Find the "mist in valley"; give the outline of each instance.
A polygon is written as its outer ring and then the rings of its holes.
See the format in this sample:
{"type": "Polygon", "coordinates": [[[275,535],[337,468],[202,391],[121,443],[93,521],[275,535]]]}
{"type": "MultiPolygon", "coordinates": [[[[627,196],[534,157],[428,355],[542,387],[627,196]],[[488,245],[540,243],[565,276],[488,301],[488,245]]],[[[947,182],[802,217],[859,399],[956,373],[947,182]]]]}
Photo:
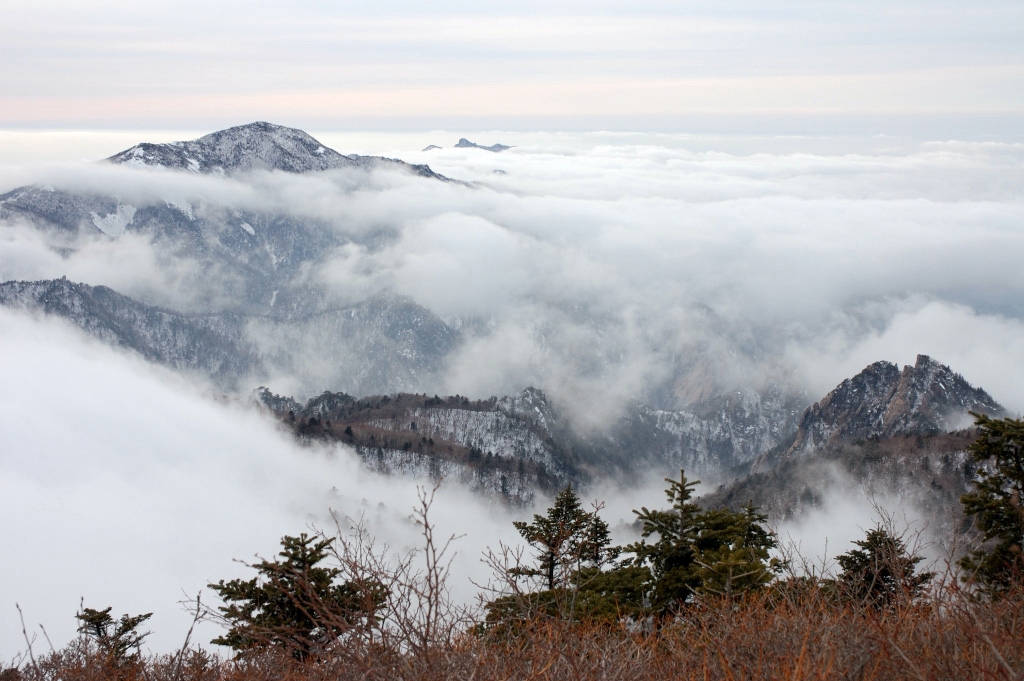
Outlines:
{"type": "MultiPolygon", "coordinates": [[[[386,148],[375,152],[429,164],[435,171],[472,184],[442,183],[396,171],[341,170],[310,174],[263,172],[225,177],[97,164],[59,164],[8,172],[5,179],[88,194],[104,193],[129,206],[168,205],[214,220],[225,214],[281,215],[315,224],[333,245],[307,261],[280,265],[280,286],[317,294],[311,312],[356,304],[386,291],[412,299],[463,333],[438,373],[421,378],[413,391],[483,397],[537,386],[596,421],[612,418],[625,400],[642,399],[672,409],[731,389],[775,380],[820,395],[869,361],[911,362],[917,353],[931,354],[983,386],[1013,410],[1024,404],[1018,375],[1005,369],[1019,353],[1022,278],[1019,272],[1021,148],[1013,144],[863,140],[861,151],[821,152],[827,140],[787,140],[785,151],[721,152],[703,149],[701,137],[660,135],[505,136],[502,140],[522,143],[500,155],[453,147],[425,152],[386,148]]],[[[143,301],[184,311],[213,312],[238,306],[219,292],[238,285],[236,271],[202,271],[201,264],[129,230],[113,239],[88,226],[79,235],[46,235],[15,220],[6,224],[0,244],[0,275],[4,280],[60,278],[105,285],[143,301]]],[[[301,397],[347,388],[344,373],[325,375],[312,347],[298,350],[276,385],[301,397]]],[[[268,294],[263,314],[279,314],[268,294]]]]}
{"type": "MultiPolygon", "coordinates": [[[[0,193],[27,185],[117,197],[118,204],[176,206],[194,216],[283,215],[318,226],[333,244],[315,258],[281,268],[283,285],[316,293],[310,315],[363,303],[381,295],[405,296],[459,333],[439,367],[403,388],[415,392],[483,398],[539,387],[585,432],[609,427],[635,401],[673,410],[742,388],[780,384],[813,400],[878,359],[910,365],[919,352],[938,358],[1018,414],[1024,407],[1024,278],[1019,265],[1024,249],[1024,146],[997,142],[602,134],[559,135],[492,132],[477,140],[516,145],[500,154],[449,147],[458,135],[431,132],[411,146],[383,146],[380,137],[336,135],[353,146],[337,150],[402,158],[462,182],[439,182],[394,169],[329,171],[307,175],[262,171],[224,177],[62,160],[9,164],[0,171],[0,193]],[[447,148],[421,152],[424,137],[447,148]]],[[[331,526],[331,511],[364,521],[378,540],[401,552],[420,544],[411,516],[418,487],[433,488],[432,480],[372,474],[345,445],[303,445],[247,399],[257,384],[300,399],[328,391],[353,391],[352,370],[361,360],[326,341],[271,335],[249,326],[250,341],[287,358],[232,390],[146,362],[128,351],[113,349],[60,320],[4,309],[0,311],[0,509],[4,519],[0,540],[17,554],[0,586],[0,656],[8,658],[25,646],[12,604],[20,603],[32,632],[42,623],[56,644],[73,637],[78,603],[132,613],[153,611],[151,648],[167,651],[181,644],[190,619],[180,605],[213,581],[247,574],[240,560],[272,556],[282,535],[331,526]]],[[[209,271],[138,233],[41,231],[20,217],[0,223],[0,280],[67,279],[111,288],[146,303],[195,314],[230,310],[238,302],[222,294],[234,271],[209,271]]],[[[488,576],[481,552],[520,541],[511,523],[543,509],[550,500],[539,494],[533,508],[510,508],[442,481],[432,513],[440,535],[458,534],[452,584],[467,603],[488,576]]],[[[857,486],[840,484],[822,512],[778,529],[817,561],[844,551],[880,514],[857,486]]],[[[653,471],[645,482],[623,486],[599,481],[582,496],[606,503],[602,514],[624,542],[631,536],[632,509],[663,504],[663,471],[653,471]]],[[[878,505],[917,519],[896,497],[878,505]]],[[[196,637],[204,642],[216,634],[208,624],[196,637]]],[[[310,131],[327,145],[333,135],[310,131]]]]}

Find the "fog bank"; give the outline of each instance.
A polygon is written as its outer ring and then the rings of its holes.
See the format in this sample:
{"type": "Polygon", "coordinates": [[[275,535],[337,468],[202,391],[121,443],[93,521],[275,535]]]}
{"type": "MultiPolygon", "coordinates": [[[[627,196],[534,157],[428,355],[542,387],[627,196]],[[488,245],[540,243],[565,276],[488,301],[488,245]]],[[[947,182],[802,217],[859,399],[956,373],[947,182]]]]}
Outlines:
{"type": "MultiPolygon", "coordinates": [[[[401,552],[418,545],[418,531],[410,517],[416,498],[416,479],[378,477],[361,468],[358,458],[347,448],[302,447],[249,406],[223,401],[137,359],[105,347],[58,323],[0,311],[0,372],[5,378],[0,400],[0,441],[5,442],[0,457],[0,542],[9,549],[0,592],[0,656],[7,660],[24,647],[14,602],[20,603],[32,634],[42,623],[57,646],[73,636],[80,597],[88,607],[113,606],[115,613],[152,612],[150,647],[164,652],[181,645],[190,620],[177,603],[203,590],[206,603],[215,600],[206,583],[246,575],[248,570],[235,561],[274,556],[281,536],[331,526],[330,509],[354,518],[364,514],[368,528],[380,541],[401,552]]],[[[486,578],[479,558],[484,548],[515,536],[510,517],[498,507],[447,484],[438,493],[433,515],[439,535],[459,534],[453,584],[460,599],[470,600],[475,592],[467,577],[486,578]]],[[[197,641],[208,641],[218,630],[207,624],[198,631],[197,641]]],[[[47,649],[41,634],[35,651],[47,649]]]]}
{"type": "MultiPolygon", "coordinates": [[[[267,172],[229,178],[74,164],[8,168],[5,177],[81,192],[105,192],[128,204],[169,203],[198,213],[219,206],[317,221],[336,233],[341,245],[301,268],[293,282],[317,287],[336,305],[351,304],[388,290],[407,296],[468,331],[442,380],[420,389],[485,397],[537,385],[597,422],[614,415],[625,399],[646,399],[680,407],[700,396],[768,380],[786,380],[817,395],[874,360],[912,361],[917,352],[929,353],[989,390],[1012,410],[1024,409],[1019,343],[1024,280],[1018,265],[1024,253],[1024,146],[1012,143],[926,142],[903,138],[753,137],[686,135],[510,133],[498,141],[517,145],[499,155],[475,149],[359,148],[430,165],[439,172],[477,184],[469,188],[391,172],[342,171],[304,176],[267,172]]],[[[193,298],[216,299],[194,262],[176,260],[127,231],[114,241],[99,233],[59,256],[47,240],[17,224],[7,224],[0,239],[0,279],[65,276],[115,289],[162,305],[186,305],[193,298]]],[[[362,145],[408,143],[408,137],[370,137],[362,145]]],[[[343,386],[299,385],[308,394],[343,386]]]]}

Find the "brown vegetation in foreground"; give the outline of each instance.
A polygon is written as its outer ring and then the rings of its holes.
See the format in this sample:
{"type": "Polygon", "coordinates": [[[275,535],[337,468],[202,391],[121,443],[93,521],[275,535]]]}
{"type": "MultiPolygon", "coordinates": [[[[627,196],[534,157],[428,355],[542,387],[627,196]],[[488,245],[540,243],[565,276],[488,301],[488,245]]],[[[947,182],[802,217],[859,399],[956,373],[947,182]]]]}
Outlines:
{"type": "Polygon", "coordinates": [[[463,634],[442,645],[416,646],[415,653],[368,641],[345,644],[319,660],[297,661],[285,651],[269,649],[235,660],[222,660],[195,648],[176,655],[154,657],[119,666],[85,638],[0,676],[5,681],[136,679],[147,681],[295,681],[339,679],[396,680],[474,679],[571,680],[596,679],[635,681],[674,679],[874,679],[1021,679],[1024,675],[1024,592],[1019,589],[997,601],[979,602],[953,586],[921,602],[893,609],[838,604],[819,588],[791,584],[740,600],[706,598],[654,633],[630,633],[622,627],[541,619],[528,623],[513,636],[463,634]]]}
{"type": "Polygon", "coordinates": [[[915,567],[922,560],[891,527],[879,526],[837,559],[843,571],[834,578],[794,572],[798,560],[768,557],[776,544],[756,511],[704,511],[689,500],[693,485],[682,472],[665,490],[672,509],[636,512],[644,527],[642,542],[612,549],[599,509],[586,513],[568,486],[545,515],[514,525],[535,551],[531,563],[507,547],[488,557],[498,579],[481,611],[471,611],[452,601],[447,584],[451,539],[437,543],[428,514],[434,494],[423,491],[414,517],[422,529],[423,548],[396,561],[379,551],[358,524],[347,537],[338,523],[338,535],[285,537],[279,559],[255,563],[256,578],[211,584],[224,604],[214,609],[195,601],[195,617],[220,621],[229,631],[214,642],[234,648],[237,657],[226,661],[186,642],[176,655],[142,657],[140,626],[150,614],[113,618],[109,608],[79,613],[83,635],[64,648],[36,658],[29,640],[26,655],[0,673],[0,681],[262,681],[491,679],[632,681],[691,679],[1024,680],[1024,421],[977,416],[982,433],[969,450],[981,467],[973,492],[962,497],[966,511],[977,520],[984,542],[951,566],[941,581],[915,567]],[[532,588],[519,589],[521,579],[534,580],[532,588]],[[634,557],[616,562],[622,551],[634,557]]]}

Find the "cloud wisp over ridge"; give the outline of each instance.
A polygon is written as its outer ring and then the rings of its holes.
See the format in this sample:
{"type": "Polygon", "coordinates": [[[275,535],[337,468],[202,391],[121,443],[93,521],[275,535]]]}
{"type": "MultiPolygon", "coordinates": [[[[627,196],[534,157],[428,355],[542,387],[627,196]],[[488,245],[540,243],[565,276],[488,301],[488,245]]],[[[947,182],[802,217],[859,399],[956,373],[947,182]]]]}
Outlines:
{"type": "MultiPolygon", "coordinates": [[[[822,140],[789,140],[787,148],[748,154],[707,150],[700,136],[524,135],[515,148],[498,155],[457,148],[420,152],[386,151],[475,183],[473,187],[435,182],[397,172],[338,171],[311,175],[265,172],[229,178],[104,166],[60,165],[34,171],[38,183],[78,192],[114,194],[124,204],[162,203],[202,210],[255,211],[313,220],[336,235],[338,245],[296,271],[294,279],[319,288],[328,305],[353,304],[386,290],[406,296],[462,329],[463,339],[444,379],[421,390],[487,396],[537,385],[570,402],[589,395],[686,400],[701,392],[785,376],[820,394],[856,369],[850,360],[911,362],[918,352],[934,355],[986,388],[1012,409],[1024,405],[1014,361],[1014,335],[1022,323],[1020,257],[1023,252],[1021,146],[995,143],[913,143],[886,147],[886,140],[861,140],[859,151],[822,151],[822,140]],[[952,331],[933,333],[936,316],[960,320],[952,331]],[[690,375],[715,375],[718,386],[687,385],[690,375]]],[[[63,277],[105,285],[159,304],[186,305],[197,281],[188,261],[176,261],[129,232],[113,240],[95,230],[76,251],[58,256],[36,230],[15,222],[6,226],[0,246],[0,279],[63,277]]],[[[306,394],[345,386],[304,385],[306,394]]]]}
{"type": "MultiPolygon", "coordinates": [[[[245,403],[224,402],[167,372],[89,338],[66,324],[0,309],[0,368],[5,378],[0,436],[5,444],[0,460],[0,510],[5,518],[0,537],[20,557],[9,565],[0,589],[0,654],[7,660],[24,647],[13,603],[19,602],[32,630],[41,623],[55,642],[71,639],[80,598],[89,607],[112,605],[117,612],[154,612],[152,648],[166,651],[180,646],[191,619],[177,603],[192,598],[210,582],[247,574],[238,562],[273,556],[283,535],[333,527],[332,510],[343,518],[362,519],[377,541],[403,553],[419,545],[419,530],[410,517],[417,498],[416,479],[382,477],[365,470],[349,448],[303,447],[245,403]]],[[[514,535],[507,512],[452,485],[443,486],[432,512],[439,533],[464,535],[457,545],[458,598],[470,602],[474,593],[466,578],[487,579],[477,560],[486,545],[514,535]]],[[[196,634],[201,643],[216,635],[216,628],[205,624],[196,634]]]]}

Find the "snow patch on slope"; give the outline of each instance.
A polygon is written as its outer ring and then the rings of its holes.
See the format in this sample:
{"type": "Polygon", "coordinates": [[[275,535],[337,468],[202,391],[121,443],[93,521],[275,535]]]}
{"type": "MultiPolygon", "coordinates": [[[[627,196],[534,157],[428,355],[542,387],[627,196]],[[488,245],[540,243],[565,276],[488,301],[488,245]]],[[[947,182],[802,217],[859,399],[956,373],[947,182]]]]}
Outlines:
{"type": "Polygon", "coordinates": [[[121,235],[132,221],[136,213],[136,208],[128,204],[119,204],[115,212],[102,217],[95,212],[91,212],[92,223],[101,231],[105,234],[111,237],[117,237],[121,235]]]}

